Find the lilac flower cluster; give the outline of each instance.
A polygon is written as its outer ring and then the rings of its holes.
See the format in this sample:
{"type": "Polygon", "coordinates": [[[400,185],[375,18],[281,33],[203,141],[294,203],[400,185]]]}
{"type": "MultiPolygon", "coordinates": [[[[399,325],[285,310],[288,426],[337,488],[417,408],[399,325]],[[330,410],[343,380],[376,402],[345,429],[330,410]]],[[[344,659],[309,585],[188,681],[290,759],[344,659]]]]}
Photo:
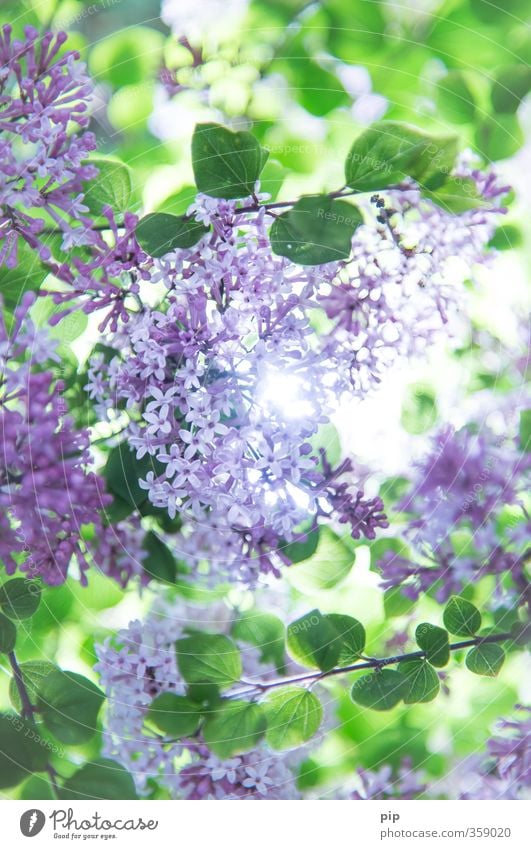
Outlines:
{"type": "Polygon", "coordinates": [[[107,220],[106,239],[96,230],[92,231],[89,257],[72,256],[66,261],[49,263],[56,278],[67,284],[66,290],[49,292],[56,305],[63,305],[63,309],[55,313],[51,321],[57,324],[66,314],[80,308],[87,314],[103,310],[104,316],[98,328],[101,333],[107,330],[116,331],[119,324],[126,325],[132,312],[142,306],[139,296],[141,281],[150,279],[150,260],[138,245],[134,233],[138,217],[131,213],[125,213],[119,225],[113,210],[108,206],[103,206],[101,216],[107,220]]]}
{"type": "Polygon", "coordinates": [[[33,27],[26,27],[24,41],[12,39],[10,26],[5,24],[0,33],[0,128],[2,135],[0,146],[0,237],[4,244],[0,247],[0,262],[11,268],[16,267],[18,241],[23,238],[45,261],[50,259],[51,253],[42,237],[47,222],[63,234],[63,248],[90,243],[92,239],[91,222],[86,215],[88,209],[83,203],[83,183],[97,175],[97,168],[85,162],[88,153],[96,147],[94,135],[87,131],[78,136],[69,132],[68,124],[76,124],[81,129],[87,126],[87,100],[93,89],[76,52],[72,51],[61,54],[66,33],[40,35],[33,27]]]}
{"type": "Polygon", "coordinates": [[[531,707],[517,705],[514,717],[510,719],[500,719],[497,724],[497,733],[486,741],[486,751],[483,755],[475,754],[455,763],[448,775],[443,778],[429,781],[422,771],[413,769],[410,762],[405,758],[397,771],[387,763],[377,770],[358,769],[356,775],[358,786],[349,797],[355,799],[384,799],[455,798],[463,800],[500,799],[518,800],[531,798],[531,707]]]}
{"type": "MultiPolygon", "coordinates": [[[[262,744],[250,753],[223,760],[212,754],[199,737],[177,741],[155,734],[145,726],[146,713],[153,699],[163,692],[184,694],[185,684],[177,669],[175,655],[175,640],[184,635],[188,629],[215,622],[216,631],[229,631],[233,616],[228,608],[197,609],[162,601],[143,623],[136,621],[95,647],[99,662],[95,667],[107,696],[107,709],[103,751],[105,755],[119,761],[132,773],[140,793],[147,793],[149,779],[154,779],[175,798],[204,799],[255,799],[298,798],[294,769],[303,757],[301,751],[274,754],[262,744]]],[[[257,650],[242,647],[244,678],[257,676],[262,680],[275,675],[275,669],[259,662],[257,650]]]]}
{"type": "MultiPolygon", "coordinates": [[[[188,213],[213,229],[195,248],[173,252],[153,264],[134,239],[135,216],[126,214],[120,226],[109,206],[101,210],[108,221],[108,240],[95,230],[82,204],[82,182],[96,174],[81,161],[94,142],[91,135],[69,136],[65,128],[69,119],[84,127],[91,88],[73,53],[57,58],[65,37],[27,31],[25,42],[12,41],[7,27],[0,42],[5,61],[0,117],[33,155],[16,170],[18,145],[5,143],[5,245],[23,236],[40,254],[67,290],[53,293],[54,302],[64,307],[53,320],[76,308],[106,311],[100,329],[111,328],[119,355],[108,364],[100,357],[91,361],[89,391],[103,415],[112,419],[125,404],[130,419],[126,435],[139,459],[148,454],[154,465],[141,482],[154,506],[187,519],[178,546],[197,572],[207,559],[212,582],[227,576],[250,582],[290,561],[283,547],[314,529],[322,519],[348,525],[352,536],[372,539],[387,522],[380,498],[366,499],[348,460],[333,469],[314,444],[320,425],[327,423],[341,392],[364,394],[398,356],[417,354],[442,329],[461,298],[449,268],[459,256],[467,271],[480,259],[495,222],[494,207],[454,216],[422,198],[414,185],[392,194],[392,205],[378,197],[365,209],[366,223],[356,231],[351,260],[305,269],[271,253],[264,208],[247,214],[235,203],[199,196],[188,213]],[[87,243],[89,256],[74,255],[69,262],[56,261],[37,239],[45,221],[17,217],[17,203],[27,209],[40,208],[63,233],[63,250],[87,243]],[[143,285],[162,281],[169,292],[157,310],[146,307],[142,299],[143,285]],[[330,327],[319,335],[313,328],[316,315],[330,327]]],[[[503,192],[496,180],[468,170],[480,190],[493,203],[503,192]]],[[[9,266],[17,262],[12,246],[3,253],[9,266]]],[[[111,569],[125,581],[128,569],[114,564],[111,569]]]]}
{"type": "Polygon", "coordinates": [[[300,799],[300,794],[295,785],[294,767],[301,756],[295,757],[293,753],[281,754],[266,751],[265,747],[237,757],[221,760],[207,751],[206,747],[197,746],[192,752],[198,759],[183,768],[179,776],[179,785],[183,798],[196,800],[215,799],[261,800],[300,799]]]}
{"type": "Polygon", "coordinates": [[[144,546],[145,532],[142,527],[140,518],[133,514],[129,519],[104,526],[98,537],[94,541],[91,553],[95,564],[103,573],[112,578],[125,590],[132,579],[136,579],[140,587],[146,585],[150,579],[148,572],[144,570],[143,566],[147,559],[148,555],[144,546]]]}
{"type": "Polygon", "coordinates": [[[498,729],[501,733],[489,739],[487,746],[487,752],[490,757],[495,759],[495,770],[500,779],[508,784],[511,798],[517,798],[522,791],[531,792],[531,706],[520,706],[518,715],[513,719],[501,719],[498,724],[498,729]]]}
{"type": "Polygon", "coordinates": [[[357,800],[385,800],[389,799],[404,800],[418,799],[425,796],[428,790],[426,778],[422,771],[413,769],[410,759],[404,758],[397,770],[388,764],[384,764],[377,770],[372,770],[360,768],[356,771],[356,776],[358,787],[350,794],[349,798],[357,800]]]}
{"type": "Polygon", "coordinates": [[[531,798],[531,706],[516,706],[515,716],[510,719],[500,719],[497,724],[498,733],[491,737],[486,744],[486,757],[474,755],[457,764],[451,772],[451,786],[441,788],[451,798],[458,798],[464,800],[489,799],[527,800],[531,798]]]}
{"type": "Polygon", "coordinates": [[[111,343],[120,353],[108,365],[100,354],[91,361],[88,388],[101,416],[112,419],[123,401],[132,418],[127,437],[139,457],[151,456],[154,467],[141,482],[154,506],[166,508],[171,518],[181,513],[189,520],[177,545],[196,567],[207,556],[215,582],[227,574],[233,579],[254,580],[259,573],[278,572],[278,566],[287,561],[282,546],[295,538],[297,526],[309,518],[315,525],[321,516],[349,524],[352,535],[373,538],[377,527],[387,526],[380,499],[365,500],[361,492],[347,485],[348,461],[333,470],[310,443],[320,424],[327,423],[334,393],[326,386],[331,364],[312,348],[313,336],[305,304],[320,275],[293,265],[271,253],[263,214],[240,236],[235,226],[235,205],[205,198],[197,208],[197,216],[214,224],[215,236],[193,251],[179,252],[158,263],[152,280],[163,279],[169,290],[164,311],[144,308],[111,343]]]}
{"type": "Polygon", "coordinates": [[[496,575],[497,589],[492,601],[499,604],[511,599],[521,603],[527,601],[529,590],[524,566],[529,557],[528,541],[531,525],[525,506],[524,494],[529,490],[530,455],[520,450],[517,438],[511,438],[509,426],[502,438],[486,427],[477,432],[471,427],[456,431],[446,426],[434,437],[431,451],[416,467],[410,487],[398,505],[398,509],[411,516],[404,533],[413,548],[412,557],[387,551],[379,561],[385,588],[403,585],[403,591],[413,599],[436,585],[436,595],[439,601],[445,601],[451,594],[460,592],[464,585],[474,582],[485,575],[496,575]],[[504,505],[514,505],[517,512],[504,533],[500,534],[498,520],[504,505]],[[504,579],[507,574],[512,579],[509,587],[504,579]]]}
{"type": "Polygon", "coordinates": [[[99,510],[106,502],[99,477],[83,470],[89,460],[89,437],[86,431],[75,432],[71,419],[65,415],[65,406],[61,397],[62,383],[54,380],[50,370],[36,370],[34,366],[44,364],[54,353],[53,347],[44,333],[37,331],[25,313],[34,297],[29,293],[15,311],[14,326],[9,334],[4,323],[0,326],[0,426],[1,430],[0,457],[0,503],[4,512],[0,544],[1,555],[8,573],[13,573],[17,566],[32,577],[42,577],[47,583],[58,584],[64,582],[71,559],[76,556],[84,583],[84,572],[88,565],[81,537],[81,526],[93,523],[100,528],[99,510]]]}
{"type": "Polygon", "coordinates": [[[426,350],[443,333],[448,336],[456,332],[466,299],[463,282],[470,275],[473,279],[475,266],[488,260],[486,246],[498,223],[498,217],[505,211],[500,204],[509,187],[500,185],[494,172],[482,173],[460,162],[456,170],[460,177],[469,179],[483,200],[484,206],[455,215],[425,198],[414,184],[402,190],[374,196],[364,210],[366,221],[354,234],[351,259],[337,266],[334,277],[317,291],[317,301],[333,324],[323,339],[323,352],[335,365],[336,391],[343,389],[364,394],[381,380],[383,374],[396,360],[422,356],[426,350]]]}
{"type": "Polygon", "coordinates": [[[90,460],[88,431],[75,429],[62,396],[63,385],[46,366],[57,359],[54,342],[45,331],[36,329],[27,312],[36,297],[28,292],[15,310],[13,326],[8,330],[4,320],[0,325],[0,504],[2,516],[0,526],[0,556],[9,575],[18,568],[32,578],[40,578],[51,586],[63,583],[72,560],[77,563],[82,584],[87,584],[86,571],[93,563],[124,586],[133,575],[140,575],[143,582],[147,580],[141,564],[147,555],[142,547],[144,532],[134,518],[111,527],[103,525],[102,512],[111,499],[105,492],[104,481],[96,474],[87,470],[90,460]],[[83,539],[83,526],[93,525],[95,541],[89,550],[83,539]]]}
{"type": "Polygon", "coordinates": [[[174,251],[155,263],[149,279],[164,284],[169,292],[159,309],[144,308],[111,343],[122,353],[106,365],[102,357],[92,360],[88,389],[103,416],[112,418],[124,402],[131,416],[128,438],[138,457],[153,456],[153,468],[141,483],[155,506],[167,509],[170,516],[185,514],[188,520],[178,545],[195,567],[208,558],[214,580],[227,576],[252,582],[259,573],[274,572],[286,560],[282,546],[294,539],[301,522],[330,518],[349,525],[353,536],[373,539],[376,528],[388,525],[379,499],[367,501],[358,487],[353,490],[349,463],[332,470],[311,444],[320,425],[326,423],[342,391],[364,393],[398,356],[420,350],[445,323],[451,305],[457,305],[460,290],[446,282],[444,264],[461,253],[469,265],[481,258],[495,216],[482,211],[455,218],[422,199],[413,187],[397,197],[395,216],[385,215],[385,224],[362,225],[354,236],[352,261],[303,268],[271,252],[264,208],[253,214],[239,212],[237,203],[199,196],[188,212],[213,229],[194,249],[174,251]],[[314,315],[325,312],[335,326],[319,336],[311,326],[314,315]]]}
{"type": "Polygon", "coordinates": [[[65,304],[65,309],[55,314],[53,321],[57,322],[68,312],[81,307],[87,312],[106,310],[100,331],[108,325],[115,331],[118,321],[127,322],[131,306],[138,308],[139,281],[150,276],[140,267],[150,262],[133,237],[137,217],[127,212],[118,223],[111,208],[105,206],[100,213],[108,222],[106,239],[95,225],[84,200],[87,182],[97,177],[98,169],[86,157],[97,146],[92,132],[73,134],[70,129],[74,124],[82,131],[89,123],[88,108],[93,86],[76,51],[63,52],[66,33],[40,35],[32,27],[26,27],[24,41],[13,40],[7,24],[0,33],[0,188],[0,264],[14,269],[21,260],[18,241],[23,240],[36,252],[56,278],[66,285],[61,292],[52,292],[56,304],[65,304]],[[62,258],[50,249],[50,232],[62,235],[62,258]],[[81,246],[87,250],[82,254],[69,254],[67,261],[63,254],[81,246]]]}

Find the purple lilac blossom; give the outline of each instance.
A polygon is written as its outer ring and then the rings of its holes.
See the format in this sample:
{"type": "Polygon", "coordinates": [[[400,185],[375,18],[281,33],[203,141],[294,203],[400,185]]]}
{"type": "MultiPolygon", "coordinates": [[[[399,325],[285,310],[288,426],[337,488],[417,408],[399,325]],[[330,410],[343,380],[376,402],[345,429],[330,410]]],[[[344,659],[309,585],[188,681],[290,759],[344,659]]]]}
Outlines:
{"type": "Polygon", "coordinates": [[[5,24],[0,33],[0,129],[2,133],[0,144],[0,237],[0,262],[11,268],[16,267],[18,241],[23,238],[37,252],[42,260],[50,260],[51,253],[42,236],[47,222],[63,235],[63,248],[92,243],[92,224],[83,201],[84,182],[96,176],[98,169],[85,161],[88,154],[97,147],[93,133],[72,134],[68,126],[74,124],[81,130],[88,125],[87,101],[92,91],[92,85],[76,51],[62,52],[67,36],[61,32],[55,35],[49,32],[42,36],[32,27],[26,27],[24,41],[12,39],[10,26],[5,24]]]}
{"type": "Polygon", "coordinates": [[[356,771],[356,776],[359,787],[350,794],[349,798],[357,800],[415,799],[424,797],[428,789],[426,777],[422,771],[413,768],[410,759],[404,758],[397,770],[388,764],[384,764],[377,770],[372,770],[360,768],[356,771]]]}
{"type": "Polygon", "coordinates": [[[366,500],[360,490],[347,482],[351,467],[348,460],[333,470],[309,441],[327,420],[334,393],[325,386],[330,365],[312,347],[312,332],[306,312],[306,298],[322,273],[299,268],[271,253],[262,213],[242,238],[234,228],[235,204],[206,198],[196,207],[198,216],[214,224],[215,236],[192,251],[182,251],[158,263],[153,280],[163,279],[169,289],[164,310],[145,308],[110,342],[120,353],[108,364],[100,354],[90,361],[88,390],[103,418],[113,418],[121,401],[132,416],[127,438],[140,459],[147,455],[159,462],[141,482],[154,506],[167,509],[170,517],[183,513],[189,521],[175,545],[195,568],[208,557],[214,582],[225,576],[251,582],[261,573],[276,573],[286,559],[282,545],[294,539],[297,526],[310,517],[314,523],[333,514],[340,523],[348,524],[352,536],[373,538],[377,528],[388,525],[380,498],[366,500]]]}
{"type": "Polygon", "coordinates": [[[385,589],[401,585],[405,593],[413,598],[435,586],[437,600],[442,601],[487,574],[496,577],[496,591],[490,600],[497,606],[506,602],[525,603],[529,598],[529,587],[524,568],[529,558],[528,540],[531,527],[524,497],[529,488],[530,455],[520,449],[517,437],[512,437],[509,426],[503,438],[485,427],[477,433],[472,427],[456,431],[446,426],[432,440],[430,453],[414,468],[410,487],[397,506],[399,510],[410,516],[404,534],[412,549],[410,556],[387,551],[379,561],[385,589]],[[504,505],[513,505],[516,511],[511,524],[501,533],[497,524],[504,505]],[[464,539],[454,535],[459,531],[466,533],[464,539]],[[511,577],[510,586],[506,585],[505,576],[511,577]]]}
{"type": "Polygon", "coordinates": [[[1,359],[1,391],[0,424],[2,437],[0,466],[1,482],[0,503],[6,515],[1,537],[1,552],[8,574],[13,574],[20,559],[19,568],[33,577],[40,577],[49,584],[61,584],[65,579],[70,562],[75,555],[80,569],[82,582],[87,583],[84,574],[88,566],[85,547],[81,538],[81,526],[93,523],[100,528],[99,510],[106,502],[101,480],[94,474],[84,470],[89,460],[89,437],[87,431],[75,431],[61,395],[62,383],[53,379],[51,371],[34,369],[55,356],[53,345],[42,331],[36,330],[26,313],[34,297],[28,293],[16,309],[14,325],[9,334],[4,323],[0,327],[1,359]]]}
{"type": "Polygon", "coordinates": [[[351,259],[337,264],[334,276],[323,281],[315,299],[334,325],[324,336],[321,350],[335,362],[336,390],[346,389],[363,395],[381,380],[384,371],[397,361],[421,356],[438,337],[455,335],[466,306],[466,294],[462,283],[468,277],[474,277],[475,265],[489,261],[490,254],[486,247],[504,211],[501,202],[509,187],[500,185],[494,172],[483,173],[470,167],[462,160],[456,168],[458,175],[473,180],[484,203],[481,208],[454,214],[425,199],[415,185],[372,198],[376,209],[369,205],[364,208],[365,222],[354,234],[351,259]]]}
{"type": "Polygon", "coordinates": [[[39,35],[32,27],[25,27],[25,41],[11,39],[11,27],[7,25],[0,32],[0,192],[0,264],[14,269],[21,260],[19,245],[21,239],[35,250],[47,269],[68,288],[52,292],[55,303],[64,305],[64,310],[55,314],[53,321],[57,322],[68,312],[81,307],[85,312],[106,311],[99,330],[115,330],[119,321],[127,322],[130,308],[138,308],[139,281],[150,276],[141,266],[150,264],[149,260],[133,238],[137,217],[127,212],[119,223],[110,207],[102,207],[101,216],[107,219],[106,239],[95,225],[84,200],[87,182],[98,177],[98,168],[86,158],[97,146],[92,132],[71,133],[72,125],[83,131],[89,122],[88,108],[94,87],[75,51],[62,52],[67,37],[65,33],[39,35]],[[62,236],[61,249],[52,253],[51,231],[62,236]],[[85,248],[83,254],[72,249],[85,248]]]}
{"type": "Polygon", "coordinates": [[[91,462],[88,430],[75,430],[62,395],[63,385],[46,366],[57,359],[54,342],[45,331],[36,328],[27,313],[36,297],[28,292],[15,310],[13,326],[8,331],[4,320],[0,325],[0,504],[2,511],[0,530],[0,556],[9,575],[18,568],[32,578],[39,578],[51,585],[63,584],[72,561],[77,563],[82,584],[87,584],[86,570],[94,563],[123,586],[134,573],[147,581],[141,565],[146,555],[141,546],[143,532],[133,518],[110,528],[103,525],[101,512],[112,499],[105,493],[104,481],[88,468],[91,462]],[[83,526],[93,525],[95,542],[90,551],[83,539],[83,526]]]}
{"type": "Polygon", "coordinates": [[[500,719],[497,723],[496,729],[499,733],[494,734],[486,743],[486,755],[475,754],[456,764],[452,770],[448,779],[435,783],[434,790],[450,798],[465,800],[529,800],[531,796],[531,707],[527,706],[517,705],[513,716],[509,719],[500,719]]]}
{"type": "Polygon", "coordinates": [[[145,532],[138,517],[133,515],[127,519],[104,527],[99,537],[95,542],[92,554],[95,564],[103,573],[112,578],[125,590],[132,579],[138,579],[140,586],[146,585],[150,579],[149,574],[144,570],[143,565],[149,555],[143,545],[145,537],[145,532]]]}
{"type": "MultiPolygon", "coordinates": [[[[108,330],[114,332],[129,321],[131,315],[143,307],[139,295],[141,281],[150,279],[150,260],[138,245],[134,233],[138,217],[129,212],[124,214],[123,221],[119,224],[113,211],[109,206],[103,206],[101,216],[107,220],[106,239],[99,232],[93,231],[88,260],[78,256],[71,256],[68,261],[50,261],[49,266],[54,275],[69,287],[64,291],[53,291],[49,293],[56,304],[65,307],[54,315],[53,321],[57,322],[70,312],[80,308],[86,313],[102,311],[104,315],[98,327],[101,334],[108,330]]],[[[47,290],[43,288],[41,294],[48,294],[47,290]]]]}
{"type": "Polygon", "coordinates": [[[490,738],[487,744],[487,752],[489,756],[495,759],[497,773],[502,780],[508,782],[513,786],[516,793],[524,789],[531,790],[531,706],[520,706],[518,714],[513,718],[500,720],[497,727],[500,733],[490,738]]]}
{"type": "Polygon", "coordinates": [[[154,506],[185,515],[188,520],[176,545],[197,570],[205,559],[210,562],[212,581],[227,577],[252,582],[262,573],[276,573],[286,559],[282,545],[293,540],[300,522],[332,517],[349,526],[353,538],[374,538],[376,528],[388,526],[381,499],[365,500],[348,460],[333,470],[313,448],[311,442],[320,425],[327,423],[341,392],[365,393],[397,357],[418,353],[444,326],[460,298],[460,288],[445,281],[444,263],[460,255],[468,268],[481,258],[495,218],[489,210],[453,216],[425,201],[414,187],[396,197],[396,211],[384,226],[362,225],[354,236],[352,261],[303,268],[271,253],[264,209],[257,214],[239,213],[237,203],[199,196],[188,212],[214,230],[192,249],[173,252],[154,263],[150,280],[163,283],[169,292],[158,310],[144,307],[110,343],[121,352],[108,364],[101,355],[91,361],[88,389],[102,416],[112,418],[123,401],[132,418],[127,436],[139,459],[147,455],[159,461],[141,482],[154,506]],[[312,316],[324,309],[335,326],[320,336],[312,329],[312,316]]]}

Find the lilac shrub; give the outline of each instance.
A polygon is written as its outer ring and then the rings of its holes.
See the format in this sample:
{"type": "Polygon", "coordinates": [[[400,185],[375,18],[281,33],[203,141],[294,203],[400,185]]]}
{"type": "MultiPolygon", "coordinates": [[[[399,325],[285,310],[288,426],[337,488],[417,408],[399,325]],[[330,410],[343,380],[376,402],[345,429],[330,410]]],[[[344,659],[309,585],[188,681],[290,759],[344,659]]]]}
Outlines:
{"type": "Polygon", "coordinates": [[[208,202],[219,209],[214,220],[216,234],[210,243],[160,261],[152,279],[164,281],[169,291],[164,310],[144,307],[110,343],[120,353],[108,363],[98,354],[90,364],[88,390],[100,413],[112,421],[122,401],[131,418],[127,439],[139,458],[150,456],[162,464],[163,472],[149,471],[141,482],[154,506],[166,509],[170,517],[186,516],[190,523],[178,545],[195,562],[208,556],[216,581],[225,576],[252,582],[260,571],[277,573],[279,564],[288,561],[282,546],[297,537],[297,527],[310,517],[314,527],[319,518],[332,516],[349,525],[352,536],[373,538],[377,528],[387,526],[381,499],[368,499],[348,484],[349,461],[332,468],[311,444],[319,426],[328,422],[334,395],[327,383],[332,363],[312,348],[312,331],[307,313],[320,277],[334,270],[307,271],[271,254],[263,216],[248,225],[242,237],[236,229],[234,204],[208,202]],[[277,381],[285,395],[276,396],[277,381]]]}
{"type": "MultiPolygon", "coordinates": [[[[480,171],[469,156],[457,158],[457,140],[391,121],[373,125],[356,139],[346,160],[344,188],[291,201],[273,201],[260,190],[260,175],[269,154],[254,136],[210,123],[197,126],[192,137],[192,164],[197,192],[185,215],[153,213],[141,218],[128,209],[130,178],[126,166],[89,158],[97,143],[88,128],[93,87],[77,54],[64,50],[65,35],[39,34],[29,26],[20,42],[6,25],[0,35],[0,259],[7,276],[5,317],[0,328],[0,554],[9,577],[18,570],[33,581],[9,580],[0,587],[0,648],[14,673],[10,699],[24,722],[42,725],[65,745],[84,745],[93,736],[104,699],[103,754],[119,774],[102,783],[104,793],[189,799],[302,799],[303,758],[331,727],[322,711],[347,674],[355,710],[426,704],[448,690],[444,668],[455,655],[472,674],[494,677],[507,659],[503,644],[514,650],[527,641],[528,479],[530,460],[523,441],[528,420],[521,418],[519,441],[508,423],[503,437],[486,427],[441,428],[395,506],[405,545],[378,558],[385,590],[399,587],[414,601],[426,592],[446,604],[441,625],[423,623],[414,630],[418,649],[405,652],[414,615],[383,644],[382,631],[351,617],[349,587],[341,614],[309,610],[290,623],[250,605],[248,588],[281,576],[283,568],[316,555],[300,585],[331,589],[353,566],[356,544],[340,542],[339,533],[365,545],[391,528],[385,503],[350,456],[342,456],[329,439],[340,403],[376,392],[383,377],[422,359],[439,340],[452,344],[469,321],[467,287],[476,285],[476,269],[492,257],[490,248],[508,190],[492,170],[480,171]],[[104,691],[82,676],[52,667],[35,683],[14,655],[18,621],[36,611],[44,583],[54,588],[73,575],[85,586],[97,568],[130,594],[159,595],[144,618],[95,643],[96,671],[104,691]],[[98,314],[99,339],[86,364],[69,365],[67,392],[58,351],[47,330],[35,327],[36,299],[46,296],[53,326],[75,311],[98,314]],[[487,610],[487,629],[467,591],[484,576],[496,586],[489,603],[509,615],[501,622],[487,610]],[[93,429],[78,426],[67,408],[69,397],[85,398],[93,429]],[[178,595],[201,600],[212,590],[223,603],[206,611],[177,601],[178,595]],[[367,655],[374,633],[388,656],[367,655]],[[115,198],[112,173],[123,183],[124,199],[115,198]]],[[[529,784],[529,722],[526,715],[502,722],[500,734],[489,740],[480,778],[487,797],[519,798],[529,784]]],[[[413,799],[430,795],[429,779],[406,758],[400,765],[358,770],[345,782],[348,799],[413,799]]],[[[95,760],[74,772],[28,749],[32,772],[47,774],[54,797],[66,798],[103,764],[95,760]]],[[[203,64],[199,18],[169,0],[162,10],[196,69],[203,64]]],[[[383,598],[388,619],[405,611],[395,594],[383,598]]],[[[0,715],[2,741],[12,744],[12,717],[0,715]]],[[[239,0],[231,9],[240,20],[248,4],[239,0]]],[[[294,583],[293,608],[305,593],[294,583]]]]}
{"type": "MultiPolygon", "coordinates": [[[[381,374],[400,358],[417,356],[442,332],[459,307],[460,289],[447,276],[445,265],[460,255],[469,268],[482,259],[495,216],[491,208],[454,216],[425,200],[413,186],[395,197],[392,213],[374,197],[366,212],[373,223],[360,226],[354,235],[352,259],[313,267],[301,266],[272,253],[264,210],[242,213],[235,202],[200,196],[188,211],[202,224],[214,228],[195,248],[175,251],[154,262],[150,280],[164,283],[168,293],[157,310],[145,306],[111,342],[119,354],[108,363],[101,354],[92,359],[87,388],[101,415],[112,421],[123,404],[131,417],[127,438],[140,459],[148,455],[159,463],[141,482],[154,506],[188,518],[177,548],[195,568],[208,558],[212,581],[227,577],[253,582],[260,573],[275,573],[287,559],[283,546],[300,537],[301,523],[310,521],[307,532],[331,517],[350,528],[352,537],[374,539],[375,529],[388,526],[381,499],[365,499],[348,459],[334,469],[313,445],[320,425],[328,424],[341,394],[364,394],[379,383],[381,374]],[[311,323],[315,315],[325,315],[330,327],[318,334],[311,323]]],[[[487,179],[485,191],[491,201],[506,190],[487,179]]]]}

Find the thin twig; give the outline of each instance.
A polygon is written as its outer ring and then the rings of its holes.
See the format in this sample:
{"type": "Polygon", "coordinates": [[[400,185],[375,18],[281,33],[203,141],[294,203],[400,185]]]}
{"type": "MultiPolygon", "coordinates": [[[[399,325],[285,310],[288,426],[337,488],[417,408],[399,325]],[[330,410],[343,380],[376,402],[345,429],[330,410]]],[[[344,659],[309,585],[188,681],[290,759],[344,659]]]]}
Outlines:
{"type": "MultiPolygon", "coordinates": [[[[35,710],[26,687],[21,670],[14,651],[11,651],[8,656],[17,689],[21,700],[22,708],[22,716],[31,722],[35,722],[35,710]]],[[[47,763],[45,770],[48,775],[54,796],[58,799],[60,798],[60,789],[57,783],[57,772],[51,763],[47,763]]]]}
{"type": "MultiPolygon", "coordinates": [[[[378,669],[404,661],[421,659],[426,657],[426,652],[422,650],[382,658],[374,658],[368,659],[364,662],[341,667],[336,667],[327,671],[317,671],[265,681],[254,683],[252,687],[228,693],[227,698],[232,698],[261,693],[277,687],[285,686],[306,681],[310,682],[334,676],[366,669],[378,669]]],[[[449,650],[452,651],[484,644],[502,642],[513,638],[512,633],[503,633],[480,637],[476,637],[458,642],[449,645],[449,650]]]]}

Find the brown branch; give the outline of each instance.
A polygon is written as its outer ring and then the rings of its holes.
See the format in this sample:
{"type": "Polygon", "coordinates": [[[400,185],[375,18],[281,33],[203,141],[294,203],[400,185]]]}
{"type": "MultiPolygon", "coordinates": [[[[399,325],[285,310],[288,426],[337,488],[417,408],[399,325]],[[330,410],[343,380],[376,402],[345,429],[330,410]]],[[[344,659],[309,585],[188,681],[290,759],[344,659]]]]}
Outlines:
{"type": "MultiPolygon", "coordinates": [[[[422,650],[378,659],[374,658],[368,659],[364,662],[341,667],[336,667],[327,671],[318,671],[280,678],[269,681],[257,682],[247,689],[230,692],[226,698],[237,698],[247,695],[257,694],[278,687],[291,685],[306,681],[314,682],[334,676],[366,669],[379,669],[389,665],[393,665],[403,661],[418,660],[426,657],[426,652],[422,650]]],[[[511,633],[506,632],[499,634],[494,634],[482,637],[476,637],[458,642],[449,645],[449,650],[452,651],[484,644],[496,643],[514,639],[511,633]]]]}
{"type": "MultiPolygon", "coordinates": [[[[8,656],[17,689],[21,700],[22,708],[22,716],[34,723],[35,721],[35,709],[32,703],[24,681],[23,676],[14,651],[11,651],[8,656]]],[[[51,763],[47,763],[45,770],[48,775],[54,797],[60,799],[59,789],[57,782],[57,772],[51,763]]]]}

